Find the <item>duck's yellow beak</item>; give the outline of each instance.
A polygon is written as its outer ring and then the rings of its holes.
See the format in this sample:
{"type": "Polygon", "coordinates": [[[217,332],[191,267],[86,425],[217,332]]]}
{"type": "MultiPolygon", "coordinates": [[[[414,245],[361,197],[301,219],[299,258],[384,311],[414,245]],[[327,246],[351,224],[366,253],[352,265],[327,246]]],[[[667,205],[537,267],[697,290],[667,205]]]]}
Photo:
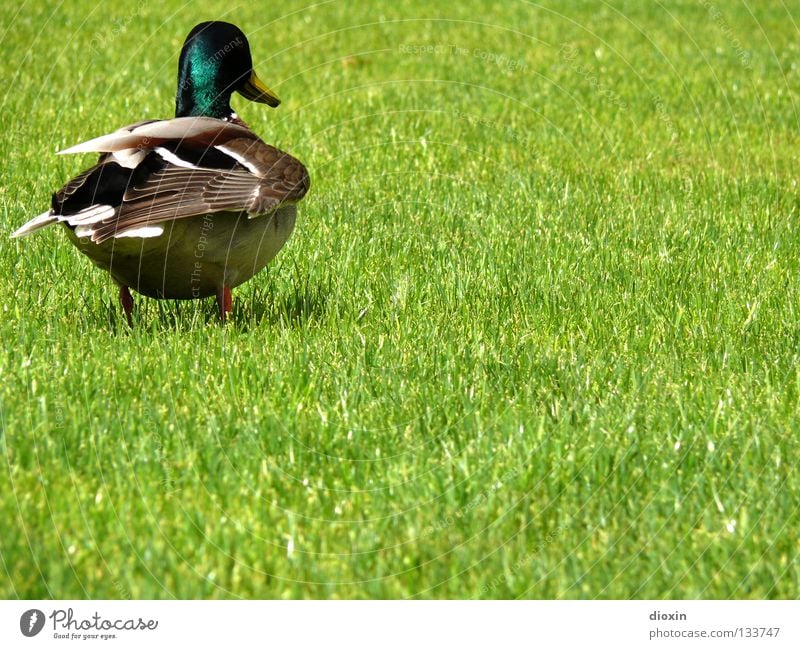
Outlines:
{"type": "Polygon", "coordinates": [[[252,101],[260,103],[264,103],[272,107],[276,107],[280,104],[280,100],[270,88],[259,79],[254,71],[253,71],[248,79],[238,88],[238,92],[246,98],[252,101]]]}

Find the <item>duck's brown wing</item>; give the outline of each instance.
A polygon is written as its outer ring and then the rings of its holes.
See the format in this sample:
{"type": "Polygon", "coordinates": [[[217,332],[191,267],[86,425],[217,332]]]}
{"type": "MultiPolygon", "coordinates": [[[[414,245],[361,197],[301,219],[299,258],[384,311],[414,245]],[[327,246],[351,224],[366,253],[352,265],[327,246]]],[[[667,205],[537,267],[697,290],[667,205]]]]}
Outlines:
{"type": "Polygon", "coordinates": [[[237,138],[220,145],[202,148],[186,142],[166,142],[152,152],[165,164],[125,191],[113,217],[104,219],[92,227],[92,232],[84,234],[98,243],[132,230],[147,228],[176,219],[219,212],[246,212],[252,217],[270,213],[283,204],[298,202],[306,195],[310,182],[306,168],[294,157],[256,139],[237,138]]]}
{"type": "Polygon", "coordinates": [[[116,131],[62,150],[59,154],[126,151],[132,149],[144,150],[152,149],[165,143],[179,141],[208,146],[239,137],[256,138],[255,134],[246,127],[228,121],[207,117],[183,117],[166,120],[154,120],[138,122],[121,128],[116,131]]]}
{"type": "Polygon", "coordinates": [[[283,204],[300,201],[308,190],[310,182],[306,168],[292,156],[266,144],[247,128],[212,118],[179,118],[160,122],[139,123],[66,150],[71,153],[92,150],[105,152],[98,163],[65,185],[53,198],[53,218],[76,227],[76,233],[99,244],[113,237],[128,236],[155,237],[164,232],[163,223],[176,219],[218,212],[246,212],[252,216],[270,213],[283,204]]]}

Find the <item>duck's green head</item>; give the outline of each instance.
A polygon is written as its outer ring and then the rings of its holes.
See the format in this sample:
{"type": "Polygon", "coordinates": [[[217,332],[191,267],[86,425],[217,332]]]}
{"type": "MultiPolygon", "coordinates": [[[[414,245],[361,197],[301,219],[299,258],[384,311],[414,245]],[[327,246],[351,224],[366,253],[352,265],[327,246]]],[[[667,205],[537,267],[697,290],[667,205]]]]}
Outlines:
{"type": "Polygon", "coordinates": [[[178,74],[178,86],[176,98],[176,117],[193,116],[207,116],[221,119],[229,117],[233,112],[230,106],[230,96],[235,90],[248,99],[275,107],[279,105],[280,99],[255,75],[249,44],[243,32],[237,27],[229,23],[214,21],[201,23],[193,28],[187,37],[180,54],[178,74]]]}

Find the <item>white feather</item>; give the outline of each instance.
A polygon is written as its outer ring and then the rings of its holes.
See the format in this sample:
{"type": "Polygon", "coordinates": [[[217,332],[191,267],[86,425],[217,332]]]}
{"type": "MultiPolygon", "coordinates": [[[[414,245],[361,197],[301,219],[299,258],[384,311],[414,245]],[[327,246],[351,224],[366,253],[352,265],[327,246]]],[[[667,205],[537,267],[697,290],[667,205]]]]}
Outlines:
{"type": "Polygon", "coordinates": [[[143,161],[148,151],[140,148],[131,148],[112,152],[111,157],[116,163],[125,168],[134,169],[143,161]]]}
{"type": "Polygon", "coordinates": [[[200,169],[195,165],[182,159],[172,152],[162,147],[155,147],[155,152],[165,160],[170,163],[176,166],[192,169],[200,169]]]}
{"type": "Polygon", "coordinates": [[[164,227],[160,225],[153,225],[151,226],[144,226],[128,229],[114,235],[114,238],[132,238],[136,237],[141,238],[151,238],[160,236],[164,231],[164,227]]]}
{"type": "Polygon", "coordinates": [[[103,204],[95,204],[74,214],[58,217],[61,221],[65,220],[71,225],[75,226],[82,225],[87,225],[97,223],[105,219],[113,217],[115,213],[115,209],[111,206],[103,204]]]}
{"type": "Polygon", "coordinates": [[[69,215],[57,215],[51,210],[36,217],[25,224],[11,235],[13,238],[25,236],[54,222],[64,222],[77,227],[76,233],[79,237],[92,235],[92,228],[88,226],[114,216],[115,210],[112,206],[101,204],[96,204],[69,215]]]}
{"type": "Polygon", "coordinates": [[[233,151],[222,145],[217,145],[215,148],[232,158],[247,168],[252,173],[258,176],[262,176],[260,170],[251,163],[243,156],[237,152],[233,151]]]}
{"type": "Polygon", "coordinates": [[[49,210],[37,216],[27,222],[14,232],[11,235],[12,238],[22,237],[27,235],[58,220],[58,217],[54,214],[52,210],[49,210]]]}

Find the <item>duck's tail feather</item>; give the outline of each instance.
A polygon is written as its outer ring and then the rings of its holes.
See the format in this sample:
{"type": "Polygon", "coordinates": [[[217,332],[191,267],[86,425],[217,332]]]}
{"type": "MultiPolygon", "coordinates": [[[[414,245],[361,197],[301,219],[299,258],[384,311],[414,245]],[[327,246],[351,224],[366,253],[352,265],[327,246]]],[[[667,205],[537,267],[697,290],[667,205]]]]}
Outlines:
{"type": "Polygon", "coordinates": [[[51,209],[33,218],[11,234],[11,238],[16,238],[26,236],[58,220],[58,216],[51,209]]]}

